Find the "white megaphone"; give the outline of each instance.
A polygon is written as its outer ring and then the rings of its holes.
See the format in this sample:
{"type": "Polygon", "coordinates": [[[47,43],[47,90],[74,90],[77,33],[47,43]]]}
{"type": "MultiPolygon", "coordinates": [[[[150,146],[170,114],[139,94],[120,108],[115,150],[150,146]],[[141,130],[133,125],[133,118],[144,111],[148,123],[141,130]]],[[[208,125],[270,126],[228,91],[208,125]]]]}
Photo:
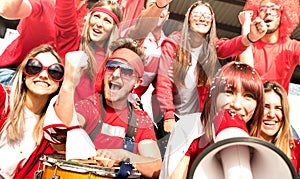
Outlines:
{"type": "MultiPolygon", "coordinates": [[[[195,160],[190,170],[188,178],[190,179],[194,178],[199,179],[228,179],[225,174],[229,172],[223,170],[228,170],[226,163],[222,162],[220,158],[220,151],[225,150],[229,150],[233,149],[237,147],[244,148],[249,148],[250,156],[249,158],[246,157],[246,161],[250,164],[245,164],[250,166],[251,174],[254,179],[297,179],[297,175],[291,161],[281,150],[270,143],[254,137],[236,137],[232,138],[226,139],[216,142],[208,147],[202,152],[199,155],[195,160]]],[[[226,156],[226,160],[230,160],[231,156],[226,156]]],[[[241,166],[245,160],[245,159],[241,159],[241,166]]],[[[237,166],[238,169],[243,167],[237,166]]],[[[231,158],[237,158],[235,156],[231,158]]]]}

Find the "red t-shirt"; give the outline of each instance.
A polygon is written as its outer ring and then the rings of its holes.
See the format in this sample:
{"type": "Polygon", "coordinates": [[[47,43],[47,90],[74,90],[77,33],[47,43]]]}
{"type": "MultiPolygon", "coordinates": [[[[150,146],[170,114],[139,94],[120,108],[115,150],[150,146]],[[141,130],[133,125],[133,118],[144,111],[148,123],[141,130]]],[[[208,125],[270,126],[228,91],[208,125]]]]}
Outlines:
{"type": "Polygon", "coordinates": [[[20,35],[5,49],[3,53],[0,57],[0,67],[4,67],[11,66],[17,67],[24,59],[27,54],[34,48],[42,44],[47,44],[54,45],[54,22],[53,24],[54,16],[54,11],[55,5],[54,1],[44,0],[30,0],[32,7],[32,13],[28,17],[21,20],[20,21],[17,29],[20,35]]]}
{"type": "MultiPolygon", "coordinates": [[[[122,148],[123,139],[128,129],[128,120],[129,112],[128,108],[121,110],[115,110],[111,108],[106,106],[104,121],[94,141],[96,149],[110,148],[117,149],[122,148]]],[[[100,101],[98,95],[94,95],[87,99],[81,101],[75,104],[76,111],[82,115],[83,115],[86,121],[85,129],[89,135],[93,131],[100,119],[101,114],[100,101]]],[[[136,144],[143,140],[147,139],[151,139],[156,141],[156,138],[152,122],[147,113],[143,111],[134,110],[137,118],[138,127],[134,139],[136,144]]],[[[135,152],[137,148],[135,144],[135,152]]]]}

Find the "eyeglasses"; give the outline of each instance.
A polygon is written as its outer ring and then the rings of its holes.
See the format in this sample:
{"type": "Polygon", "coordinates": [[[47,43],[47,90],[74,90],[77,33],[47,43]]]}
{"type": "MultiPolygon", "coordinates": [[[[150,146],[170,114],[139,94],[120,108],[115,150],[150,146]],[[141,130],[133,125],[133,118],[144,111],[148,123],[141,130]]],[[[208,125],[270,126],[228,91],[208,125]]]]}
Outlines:
{"type": "Polygon", "coordinates": [[[213,20],[213,15],[209,13],[204,13],[196,12],[192,12],[191,15],[194,20],[200,20],[202,16],[204,19],[204,20],[211,21],[213,20]]]}
{"type": "Polygon", "coordinates": [[[53,64],[47,67],[43,66],[41,62],[37,59],[33,57],[29,59],[24,69],[24,74],[27,76],[35,76],[39,74],[44,70],[46,70],[49,76],[52,80],[56,82],[60,82],[63,80],[64,72],[64,67],[62,64],[58,63],[53,64]]]}
{"type": "Polygon", "coordinates": [[[281,6],[277,5],[273,5],[267,6],[268,5],[264,5],[260,7],[258,11],[260,13],[266,13],[268,9],[270,14],[270,15],[274,16],[278,15],[281,10],[281,6]]]}
{"type": "Polygon", "coordinates": [[[132,67],[126,64],[120,62],[109,60],[106,64],[106,71],[110,72],[114,72],[116,69],[120,68],[121,73],[122,77],[129,77],[133,76],[134,70],[132,67]]]}

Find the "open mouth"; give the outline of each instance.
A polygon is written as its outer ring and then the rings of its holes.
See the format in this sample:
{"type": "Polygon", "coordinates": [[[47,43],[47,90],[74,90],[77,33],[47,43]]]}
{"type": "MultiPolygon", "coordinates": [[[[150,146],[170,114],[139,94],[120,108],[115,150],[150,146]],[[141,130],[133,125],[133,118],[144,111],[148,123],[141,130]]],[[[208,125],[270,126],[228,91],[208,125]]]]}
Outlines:
{"type": "Polygon", "coordinates": [[[121,89],[122,87],[122,86],[116,83],[112,82],[110,82],[109,85],[110,90],[115,91],[117,91],[121,89]]]}
{"type": "Polygon", "coordinates": [[[35,86],[40,87],[46,88],[50,86],[48,83],[41,81],[36,81],[34,82],[35,86]]]}

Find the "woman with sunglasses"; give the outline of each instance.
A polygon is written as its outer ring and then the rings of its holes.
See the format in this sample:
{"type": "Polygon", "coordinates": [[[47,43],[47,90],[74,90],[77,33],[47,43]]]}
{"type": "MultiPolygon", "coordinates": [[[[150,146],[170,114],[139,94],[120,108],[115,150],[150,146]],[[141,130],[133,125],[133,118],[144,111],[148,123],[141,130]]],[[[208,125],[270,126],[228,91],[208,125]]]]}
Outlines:
{"type": "Polygon", "coordinates": [[[1,85],[0,84],[1,98],[1,108],[0,125],[1,129],[0,136],[0,178],[27,178],[25,177],[33,178],[34,172],[37,171],[39,160],[42,154],[48,153],[52,153],[53,149],[50,147],[50,143],[45,140],[43,136],[43,124],[44,118],[50,99],[57,94],[59,90],[64,77],[64,67],[61,59],[51,46],[47,45],[41,45],[41,46],[34,48],[25,58],[18,68],[15,79],[10,92],[1,85]]]}
{"type": "Polygon", "coordinates": [[[252,126],[255,128],[260,128],[260,132],[259,137],[262,139],[274,144],[277,147],[283,151],[291,160],[297,173],[299,171],[300,163],[300,139],[293,139],[292,130],[289,115],[290,117],[290,108],[287,95],[283,87],[276,82],[264,82],[265,101],[264,110],[264,115],[260,126],[252,126]]]}
{"type": "MultiPolygon", "coordinates": [[[[259,76],[255,70],[248,65],[237,62],[230,62],[221,68],[217,73],[212,81],[209,93],[206,99],[202,113],[196,113],[188,115],[182,120],[179,120],[172,132],[169,140],[160,177],[163,178],[185,178],[189,175],[189,170],[194,161],[199,154],[212,143],[231,137],[258,136],[260,130],[252,127],[258,126],[263,115],[263,85],[259,76]],[[189,123],[183,120],[188,119],[189,123]]],[[[237,153],[230,155],[230,149],[229,154],[233,160],[236,156],[238,161],[250,154],[248,151],[241,153],[242,158],[239,159],[237,153]]],[[[225,158],[223,165],[227,164],[225,158]]],[[[244,170],[246,175],[249,171],[244,170]]],[[[241,171],[235,171],[238,173],[241,171]]]]}
{"type": "MultiPolygon", "coordinates": [[[[19,36],[8,45],[0,56],[0,83],[7,85],[12,83],[12,79],[16,71],[16,68],[20,65],[27,54],[34,48],[40,45],[45,44],[54,44],[55,34],[54,16],[55,10],[60,11],[55,8],[60,4],[55,4],[55,0],[0,0],[0,16],[12,20],[12,19],[19,20],[18,29],[19,36]]],[[[87,0],[76,0],[76,15],[77,21],[75,22],[78,26],[82,27],[83,19],[86,14],[87,9],[84,5],[87,0]]]]}

